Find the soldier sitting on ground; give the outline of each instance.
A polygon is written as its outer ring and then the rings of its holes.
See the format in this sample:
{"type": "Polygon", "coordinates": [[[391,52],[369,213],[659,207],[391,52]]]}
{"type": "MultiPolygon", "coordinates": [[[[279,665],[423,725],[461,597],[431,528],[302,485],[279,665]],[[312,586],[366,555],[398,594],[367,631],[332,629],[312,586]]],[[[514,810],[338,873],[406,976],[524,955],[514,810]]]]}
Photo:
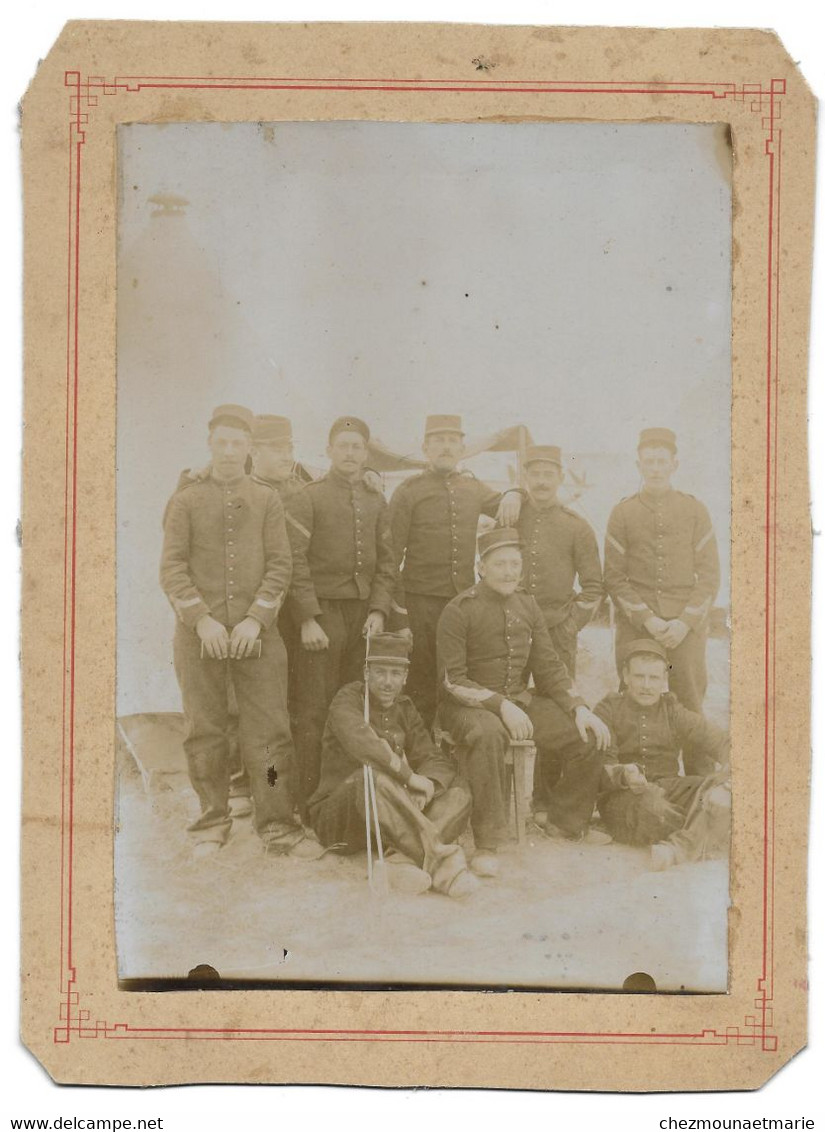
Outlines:
{"type": "Polygon", "coordinates": [[[667,687],[668,663],[665,647],[649,638],[632,642],[626,650],[623,671],[624,691],[607,695],[594,710],[610,729],[612,742],[604,772],[599,803],[600,816],[616,841],[638,846],[651,846],[653,865],[658,868],[710,856],[722,856],[727,850],[730,829],[729,746],[727,734],[700,715],[683,707],[667,687]],[[680,771],[679,754],[684,764],[684,774],[680,771]]]}
{"type": "Polygon", "coordinates": [[[471,895],[478,882],[469,873],[462,849],[455,842],[466,826],[472,805],[468,786],[458,778],[454,764],[437,750],[412,702],[402,691],[409,665],[409,638],[403,634],[381,634],[371,637],[366,667],[366,684],[357,681],[344,686],[332,701],[324,734],[320,785],[309,801],[310,820],[322,844],[339,848],[343,853],[355,853],[366,848],[365,787],[364,764],[373,769],[379,828],[387,856],[387,873],[391,888],[413,894],[432,889],[455,898],[471,895]]]}

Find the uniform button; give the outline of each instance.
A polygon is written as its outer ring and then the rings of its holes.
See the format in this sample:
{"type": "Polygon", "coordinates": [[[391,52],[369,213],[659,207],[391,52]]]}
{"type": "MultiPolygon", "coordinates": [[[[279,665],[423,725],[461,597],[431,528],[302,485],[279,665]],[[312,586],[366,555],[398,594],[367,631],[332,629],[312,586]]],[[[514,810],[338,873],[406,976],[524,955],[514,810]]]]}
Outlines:
{"type": "Polygon", "coordinates": [[[234,541],[233,540],[229,540],[227,544],[227,545],[231,546],[234,545],[234,541]]]}

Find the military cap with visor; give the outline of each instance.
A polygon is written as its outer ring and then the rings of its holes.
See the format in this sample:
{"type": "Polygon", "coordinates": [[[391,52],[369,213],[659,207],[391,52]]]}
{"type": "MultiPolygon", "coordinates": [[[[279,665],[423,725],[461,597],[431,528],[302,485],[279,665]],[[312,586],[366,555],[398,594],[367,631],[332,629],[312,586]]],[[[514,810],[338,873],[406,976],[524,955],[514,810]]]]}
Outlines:
{"type": "Polygon", "coordinates": [[[521,548],[521,540],[519,532],[512,528],[496,528],[480,535],[478,539],[478,550],[479,558],[483,558],[492,551],[504,547],[512,547],[521,548]]]}
{"type": "Polygon", "coordinates": [[[408,667],[411,644],[408,635],[396,633],[381,633],[370,636],[367,657],[367,663],[378,663],[395,666],[408,667]]]}
{"type": "Polygon", "coordinates": [[[370,438],[370,430],[366,423],[362,420],[353,416],[344,416],[336,419],[330,429],[329,436],[329,442],[331,445],[336,436],[342,432],[350,432],[359,433],[368,444],[370,438]]]}
{"type": "Polygon", "coordinates": [[[433,434],[446,432],[457,433],[462,436],[465,436],[462,426],[462,419],[460,415],[439,414],[426,416],[424,438],[433,434]]]}
{"type": "Polygon", "coordinates": [[[213,412],[208,426],[210,431],[221,425],[235,428],[239,428],[251,433],[254,419],[252,412],[244,406],[233,404],[223,404],[216,407],[213,412]]]}
{"type": "Polygon", "coordinates": [[[638,450],[648,447],[667,447],[675,454],[677,450],[676,437],[675,433],[670,429],[662,427],[654,427],[641,430],[637,447],[638,450]]]}
{"type": "Polygon", "coordinates": [[[561,450],[558,446],[544,445],[532,445],[527,447],[525,457],[525,466],[538,462],[547,462],[562,467],[561,450]]]}
{"type": "Polygon", "coordinates": [[[623,663],[627,665],[634,656],[647,655],[653,655],[662,660],[667,664],[668,661],[667,652],[664,646],[657,641],[649,638],[640,638],[629,643],[626,647],[623,654],[623,663]]]}
{"type": "Polygon", "coordinates": [[[292,427],[291,422],[287,417],[269,414],[255,416],[252,427],[252,433],[253,441],[257,444],[286,444],[292,442],[292,427]]]}

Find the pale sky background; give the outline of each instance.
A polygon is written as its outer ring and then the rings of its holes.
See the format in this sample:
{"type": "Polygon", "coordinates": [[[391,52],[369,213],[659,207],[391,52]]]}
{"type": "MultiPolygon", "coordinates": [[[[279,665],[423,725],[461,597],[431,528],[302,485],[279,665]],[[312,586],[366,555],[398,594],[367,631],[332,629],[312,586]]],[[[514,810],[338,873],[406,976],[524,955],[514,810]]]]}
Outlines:
{"type": "MultiPolygon", "coordinates": [[[[133,125],[121,128],[118,381],[119,617],[120,712],[179,708],[170,662],[171,613],[157,585],[161,513],[181,468],[206,462],[205,427],[213,405],[227,400],[292,417],[298,457],[323,466],[327,428],[337,414],[363,415],[376,435],[399,452],[418,452],[424,417],[430,412],[462,412],[469,439],[515,423],[527,423],[536,442],[557,443],[592,485],[576,504],[602,536],[611,504],[638,489],[634,449],[640,427],[665,424],[679,433],[681,468],[675,484],[709,504],[720,540],[725,578],[718,601],[727,602],[730,417],[730,153],[718,126],[580,123],[439,124],[323,123],[133,125]],[[182,216],[154,215],[148,198],[159,192],[179,194],[189,202],[182,216]]],[[[506,475],[507,457],[471,465],[488,478],[506,475]]]]}

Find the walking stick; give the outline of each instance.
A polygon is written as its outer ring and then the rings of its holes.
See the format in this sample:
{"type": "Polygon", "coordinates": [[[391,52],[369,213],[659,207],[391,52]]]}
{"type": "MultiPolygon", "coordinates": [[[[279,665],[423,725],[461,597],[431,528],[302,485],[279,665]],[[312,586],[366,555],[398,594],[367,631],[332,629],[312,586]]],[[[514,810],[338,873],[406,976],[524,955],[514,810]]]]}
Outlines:
{"type": "MultiPolygon", "coordinates": [[[[379,822],[373,770],[369,764],[364,763],[363,771],[368,877],[368,882],[371,890],[375,895],[384,896],[389,892],[389,885],[384,857],[382,840],[379,822]],[[371,823],[374,827],[378,858],[377,862],[373,861],[371,831],[371,823]]],[[[370,634],[368,629],[366,636],[366,648],[364,670],[364,721],[370,727],[370,719],[368,669],[370,634]]]]}

